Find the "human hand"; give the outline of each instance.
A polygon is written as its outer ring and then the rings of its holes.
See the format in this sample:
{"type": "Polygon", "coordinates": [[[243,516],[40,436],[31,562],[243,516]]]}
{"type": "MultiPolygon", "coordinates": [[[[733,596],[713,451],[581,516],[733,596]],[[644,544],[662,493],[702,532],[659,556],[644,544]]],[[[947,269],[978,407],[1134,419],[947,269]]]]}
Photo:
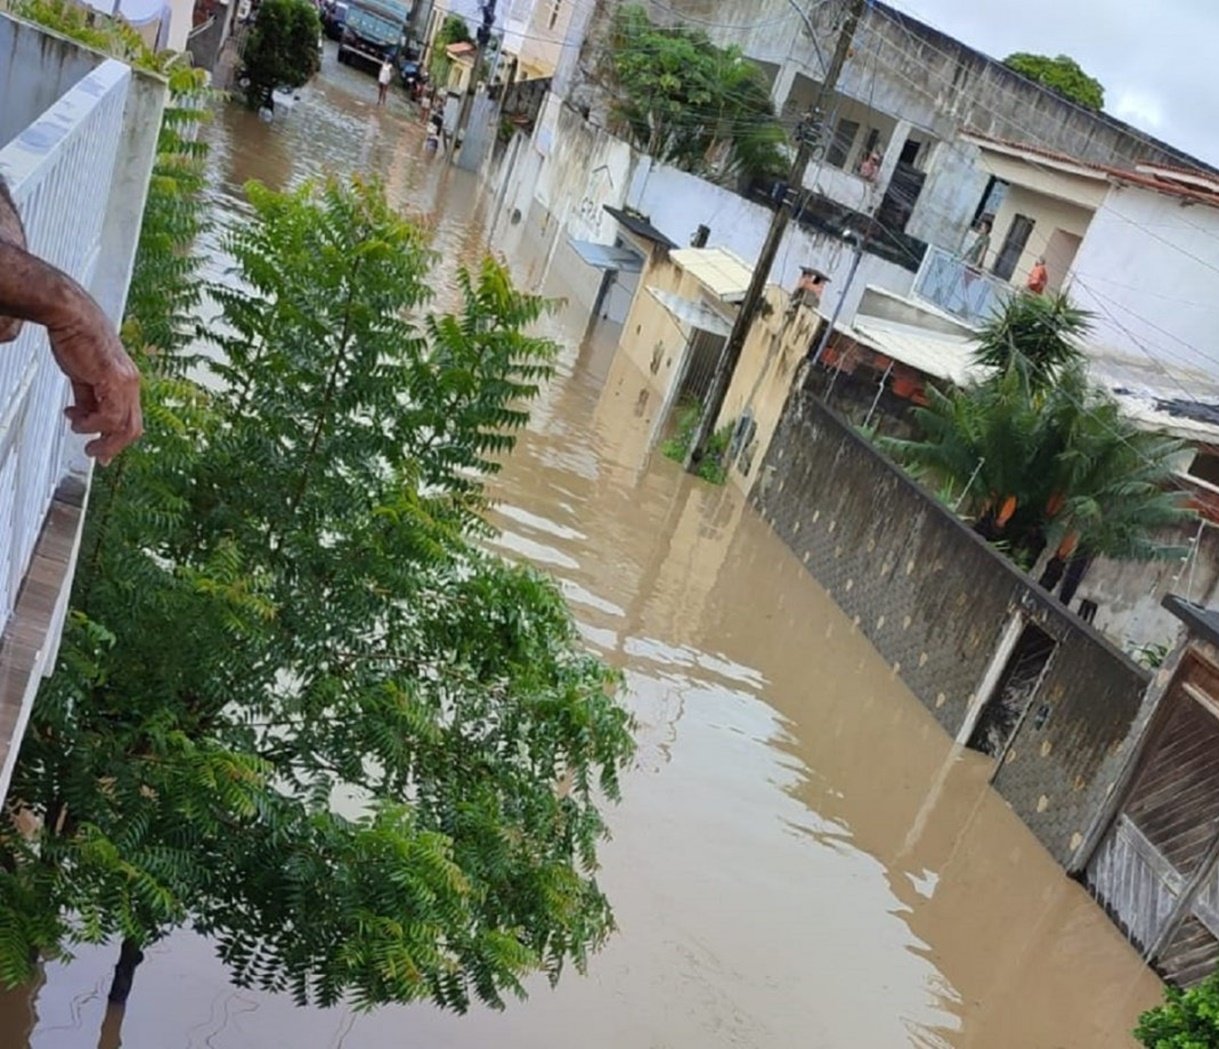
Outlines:
{"type": "Polygon", "coordinates": [[[138,370],[124,350],[113,325],[93,300],[82,293],[74,296],[60,319],[47,326],[49,340],[56,362],[72,384],[74,403],[64,411],[75,433],[100,435],[86,445],[85,452],[104,466],[143,434],[140,400],[140,378],[138,370]]]}

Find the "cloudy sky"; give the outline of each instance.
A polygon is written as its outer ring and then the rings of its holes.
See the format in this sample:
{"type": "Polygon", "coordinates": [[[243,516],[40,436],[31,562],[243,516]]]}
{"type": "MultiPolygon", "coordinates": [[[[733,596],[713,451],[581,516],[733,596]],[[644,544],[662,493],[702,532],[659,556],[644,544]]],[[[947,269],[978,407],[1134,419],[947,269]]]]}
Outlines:
{"type": "Polygon", "coordinates": [[[1219,167],[1219,94],[1214,70],[1219,61],[1219,0],[1040,0],[1021,0],[1017,3],[994,0],[888,0],[894,6],[999,59],[1014,51],[1069,55],[1105,86],[1106,111],[1219,167]]]}

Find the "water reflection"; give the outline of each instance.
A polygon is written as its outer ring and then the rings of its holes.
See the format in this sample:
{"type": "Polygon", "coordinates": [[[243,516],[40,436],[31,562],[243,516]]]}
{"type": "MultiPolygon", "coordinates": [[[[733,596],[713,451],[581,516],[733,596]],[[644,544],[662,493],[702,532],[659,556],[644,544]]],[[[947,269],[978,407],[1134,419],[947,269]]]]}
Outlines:
{"type": "MultiPolygon", "coordinates": [[[[132,1049],[388,1048],[547,1049],[578,1043],[586,1049],[911,1045],[960,1049],[1108,1049],[1125,1044],[1137,1011],[1158,999],[1158,984],[1083,892],[1067,880],[985,783],[985,766],[956,750],[844,617],[733,491],[690,483],[677,466],[650,452],[655,408],[639,398],[641,384],[575,306],[549,317],[544,328],[565,345],[559,380],[546,389],[517,453],[495,485],[502,552],[533,561],[559,577],[588,642],[624,670],[641,744],[605,849],[602,881],[615,904],[621,930],[583,978],[570,973],[554,992],[539,980],[529,1003],[457,1019],[424,1006],[369,1014],[295,1009],[288,1000],[233,989],[204,940],[181,934],[150,950],[123,1023],[122,1042],[132,1049]]],[[[477,261],[491,208],[468,177],[422,151],[421,125],[401,107],[377,114],[367,77],[328,64],[327,80],[279,124],[269,127],[237,108],[224,110],[212,131],[219,225],[241,218],[240,183],[254,176],[281,188],[328,171],[379,171],[395,201],[430,224],[441,259],[434,288],[439,305],[456,301],[455,267],[477,261]]],[[[102,1032],[111,951],[85,951],[73,967],[52,967],[46,987],[0,999],[0,1045],[53,1049],[117,1043],[114,1017],[102,1032]]],[[[524,241],[512,259],[517,274],[545,273],[550,255],[524,241]]],[[[552,270],[546,292],[562,296],[564,274],[552,270]]]]}

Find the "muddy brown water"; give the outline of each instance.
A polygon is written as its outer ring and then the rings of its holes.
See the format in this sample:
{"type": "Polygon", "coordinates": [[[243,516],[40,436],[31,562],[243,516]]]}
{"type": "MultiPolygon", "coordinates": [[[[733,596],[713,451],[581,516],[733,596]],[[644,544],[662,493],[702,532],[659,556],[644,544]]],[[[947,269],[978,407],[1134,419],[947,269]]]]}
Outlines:
{"type": "MultiPolygon", "coordinates": [[[[674,464],[645,454],[635,422],[636,378],[615,364],[611,339],[582,340],[585,318],[568,308],[547,323],[566,348],[560,374],[537,404],[532,424],[496,487],[501,551],[548,569],[560,581],[589,644],[625,670],[640,750],[602,852],[604,881],[621,929],[583,977],[569,972],[554,990],[537,980],[527,1002],[457,1018],[424,1005],[365,1014],[295,1008],[289,1000],[231,988],[205,940],[182,933],[155,947],[139,973],[126,1017],[105,1019],[105,990],[114,950],[86,949],[70,967],[52,966],[38,989],[0,998],[0,1046],[4,1049],[253,1049],[288,1046],[298,1049],[567,1049],[625,1049],[971,1047],[975,1049],[1111,1049],[1134,1044],[1128,1033],[1139,1012],[1159,999],[1159,983],[1083,891],[1068,880],[986,784],[986,762],[958,751],[836,607],[735,492],[689,482],[674,464]]],[[[221,113],[211,131],[217,220],[241,221],[240,185],[252,177],[282,187],[329,170],[380,171],[395,197],[436,229],[438,302],[452,301],[456,263],[479,257],[490,208],[469,177],[423,152],[421,126],[400,100],[378,114],[372,79],[336,65],[330,52],[323,80],[272,127],[234,107],[221,113]]],[[[522,277],[537,280],[545,257],[525,253],[511,260],[522,277]]],[[[562,273],[549,273],[548,293],[563,295],[562,273]]]]}

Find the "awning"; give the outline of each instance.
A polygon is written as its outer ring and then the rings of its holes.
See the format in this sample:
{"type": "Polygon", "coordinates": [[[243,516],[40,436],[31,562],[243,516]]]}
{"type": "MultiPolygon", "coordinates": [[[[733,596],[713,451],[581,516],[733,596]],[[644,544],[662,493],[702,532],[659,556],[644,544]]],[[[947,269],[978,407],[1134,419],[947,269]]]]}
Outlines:
{"type": "Polygon", "coordinates": [[[844,333],[879,353],[934,378],[945,379],[962,387],[982,375],[973,361],[974,343],[967,338],[959,338],[922,328],[858,314],[851,326],[843,328],[844,333]]]}
{"type": "Polygon", "coordinates": [[[618,221],[624,228],[641,237],[667,248],[676,248],[676,244],[662,232],[653,225],[647,217],[608,204],[603,206],[605,211],[618,221]]]}
{"type": "Polygon", "coordinates": [[[726,338],[732,331],[732,322],[716,312],[703,302],[684,298],[675,294],[649,286],[647,290],[684,327],[698,329],[726,338]]]}
{"type": "Polygon", "coordinates": [[[720,247],[708,248],[686,248],[670,252],[670,258],[674,263],[692,275],[715,294],[722,302],[737,303],[742,301],[751,283],[753,270],[730,250],[720,247]]]}
{"type": "Polygon", "coordinates": [[[636,273],[642,271],[644,261],[636,252],[624,247],[569,238],[568,243],[585,263],[597,269],[636,273]]]}

